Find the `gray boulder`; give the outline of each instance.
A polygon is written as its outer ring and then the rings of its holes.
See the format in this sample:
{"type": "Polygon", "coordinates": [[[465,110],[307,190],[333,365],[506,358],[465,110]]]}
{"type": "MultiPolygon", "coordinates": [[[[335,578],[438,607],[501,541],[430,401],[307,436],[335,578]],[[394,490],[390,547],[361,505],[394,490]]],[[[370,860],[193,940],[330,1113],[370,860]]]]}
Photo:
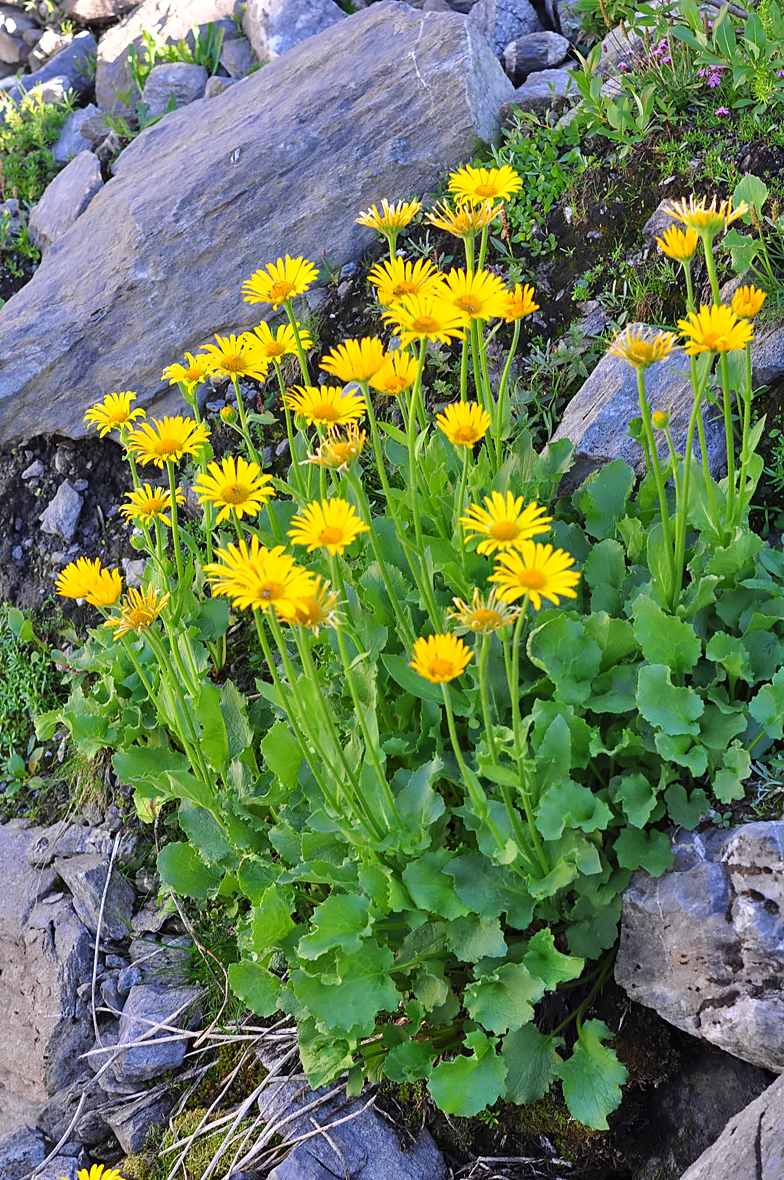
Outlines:
{"type": "Polygon", "coordinates": [[[529,74],[524,84],[517,88],[501,109],[501,120],[503,125],[507,124],[513,108],[542,114],[554,105],[556,101],[569,95],[577,93],[570,69],[548,69],[529,74]]]}
{"type": "Polygon", "coordinates": [[[645,43],[642,37],[627,26],[618,26],[605,35],[601,43],[601,56],[597,69],[597,73],[605,76],[617,72],[620,61],[630,65],[639,53],[644,51],[645,43]]]}
{"type": "Polygon", "coordinates": [[[173,98],[176,108],[183,107],[204,96],[208,75],[206,68],[200,65],[183,62],[174,62],[157,65],[151,70],[143,90],[142,99],[148,110],[148,117],[161,116],[167,111],[173,98]]]}
{"type": "Polygon", "coordinates": [[[232,80],[237,80],[249,74],[258,60],[248,39],[244,37],[234,37],[224,41],[220,61],[232,80]]]}
{"type": "Polygon", "coordinates": [[[21,82],[6,92],[14,102],[19,102],[23,94],[39,88],[53,79],[63,77],[67,78],[68,87],[80,95],[89,90],[92,84],[92,60],[97,48],[95,39],[89,31],[83,31],[73,38],[71,42],[58,52],[36,71],[23,77],[21,82]]]}
{"type": "Polygon", "coordinates": [[[116,161],[115,174],[24,287],[0,309],[0,441],[46,432],[82,436],[84,409],[115,386],[117,372],[125,372],[149,411],[181,412],[180,394],[161,382],[161,370],[187,350],[195,352],[214,335],[251,328],[269,310],[243,303],[240,283],[263,264],[285,254],[318,260],[327,248],[335,267],[358,261],[374,239],[373,232],[354,223],[359,211],[384,197],[392,201],[430,191],[444,172],[474,157],[477,141],[491,142],[498,133],[498,110],[513,88],[475,26],[456,13],[419,13],[396,0],[383,0],[296,47],[217,98],[174,113],[141,134],[116,161]]]}
{"type": "Polygon", "coordinates": [[[302,41],[321,32],[346,19],[346,14],[334,0],[248,0],[243,20],[243,29],[258,59],[264,61],[278,57],[302,41]]]}
{"type": "Polygon", "coordinates": [[[81,134],[81,130],[86,121],[98,113],[96,105],[91,103],[86,106],[73,111],[66,120],[59,137],[52,149],[53,158],[59,163],[64,164],[78,155],[82,151],[91,149],[93,143],[81,134]]]}
{"type": "MultiPolygon", "coordinates": [[[[752,341],[752,352],[753,380],[755,385],[772,385],[779,381],[784,375],[784,327],[780,325],[764,330],[752,341]]],[[[746,276],[745,281],[753,281],[746,276]]]]}
{"type": "Polygon", "coordinates": [[[730,1120],[717,1140],[683,1175],[682,1180],[784,1180],[784,1077],[781,1077],[753,1102],[730,1120]]]}
{"type": "Polygon", "coordinates": [[[672,1024],[748,1062],[777,1073],[784,1070],[784,942],[780,928],[784,911],[784,821],[759,822],[742,825],[728,834],[680,832],[673,841],[675,864],[658,879],[638,870],[625,892],[619,950],[615,968],[615,978],[634,1000],[653,1008],[672,1024]]]}
{"type": "Polygon", "coordinates": [[[57,1092],[37,1109],[35,1116],[35,1126],[56,1144],[69,1127],[81,1104],[79,1119],[72,1129],[72,1136],[89,1147],[106,1140],[111,1130],[96,1108],[105,1101],[105,1094],[95,1085],[89,1086],[93,1079],[91,1071],[82,1063],[83,1072],[71,1083],[57,1092]]]}
{"type": "Polygon", "coordinates": [[[149,1080],[181,1065],[188,1045],[187,1038],[175,1039],[169,1027],[151,1032],[159,1023],[183,1029],[193,1028],[198,1021],[198,1013],[195,1006],[200,993],[196,987],[173,987],[160,983],[146,983],[132,987],[119,1022],[118,1048],[130,1045],[114,1059],[110,1071],[119,1083],[132,1085],[149,1080]],[[146,1041],[133,1045],[146,1036],[146,1041]]]}
{"type": "Polygon", "coordinates": [[[548,30],[523,36],[505,46],[503,57],[505,71],[515,85],[520,85],[530,74],[559,66],[565,60],[570,48],[568,40],[557,33],[548,30]]]}
{"type": "Polygon", "coordinates": [[[129,12],[135,7],[135,0],[63,0],[63,11],[69,16],[82,23],[101,22],[112,20],[129,12]]]}
{"type": "Polygon", "coordinates": [[[36,1174],[36,1180],[78,1180],[79,1162],[75,1156],[62,1155],[54,1158],[36,1174]]]}
{"type": "Polygon", "coordinates": [[[469,19],[487,39],[498,59],[502,59],[505,47],[512,41],[539,30],[541,25],[533,5],[527,0],[479,0],[471,9],[469,19]]]}
{"type": "MultiPolygon", "coordinates": [[[[87,853],[66,858],[58,858],[55,862],[55,868],[72,893],[74,909],[91,933],[97,933],[101,901],[106,884],[108,859],[99,854],[87,853]]],[[[135,892],[115,866],[106,893],[101,928],[101,938],[121,942],[130,932],[135,892]]]]}
{"type": "Polygon", "coordinates": [[[642,235],[655,246],[655,238],[661,236],[665,230],[674,225],[683,228],[680,224],[667,210],[668,206],[672,203],[671,199],[663,199],[642,227],[642,235]]]}
{"type": "Polygon", "coordinates": [[[48,185],[38,203],[31,211],[28,224],[30,239],[45,255],[49,248],[64,236],[103,186],[100,165],[96,157],[88,150],[81,150],[48,185]]]}
{"type": "Polygon", "coordinates": [[[43,1134],[24,1126],[0,1138],[0,1170],[5,1180],[23,1180],[44,1160],[46,1153],[43,1134]]]}

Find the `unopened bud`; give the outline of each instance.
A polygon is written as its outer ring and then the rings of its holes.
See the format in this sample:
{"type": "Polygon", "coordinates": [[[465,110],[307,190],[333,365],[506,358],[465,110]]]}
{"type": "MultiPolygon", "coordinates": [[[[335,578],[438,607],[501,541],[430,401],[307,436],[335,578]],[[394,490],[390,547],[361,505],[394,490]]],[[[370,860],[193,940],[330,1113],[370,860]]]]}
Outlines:
{"type": "Polygon", "coordinates": [[[228,424],[233,424],[237,418],[237,411],[232,405],[225,405],[220,411],[220,417],[222,421],[228,424]]]}
{"type": "Polygon", "coordinates": [[[662,430],[666,428],[669,422],[669,412],[659,411],[655,411],[652,416],[652,420],[653,426],[657,429],[662,430]]]}

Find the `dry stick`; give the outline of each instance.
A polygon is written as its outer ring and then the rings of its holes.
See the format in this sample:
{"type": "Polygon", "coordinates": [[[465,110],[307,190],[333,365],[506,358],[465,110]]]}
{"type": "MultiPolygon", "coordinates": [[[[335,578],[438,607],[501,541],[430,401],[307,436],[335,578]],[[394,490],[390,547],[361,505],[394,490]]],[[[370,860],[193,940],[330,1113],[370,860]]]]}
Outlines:
{"type": "Polygon", "coordinates": [[[343,1180],[351,1180],[351,1177],[347,1162],[343,1153],[324,1127],[319,1124],[316,1119],[311,1116],[309,1120],[313,1126],[317,1128],[322,1134],[324,1138],[342,1164],[344,1172],[343,1180]]]}
{"type": "Polygon", "coordinates": [[[94,953],[91,984],[91,1005],[93,1026],[97,1044],[103,1046],[98,1026],[95,999],[95,994],[97,974],[100,939],[106,900],[110,883],[114,861],[117,853],[122,831],[118,831],[115,837],[108,866],[99,909],[94,946],[94,953]]]}
{"type": "MultiPolygon", "coordinates": [[[[208,956],[215,960],[223,973],[224,979],[224,992],[223,1001],[219,1010],[214,1019],[199,1039],[206,1039],[215,1027],[228,1002],[229,994],[229,980],[228,973],[218,957],[206,947],[199,939],[192,925],[188,919],[176,896],[172,891],[170,895],[186,928],[194,943],[204,958],[208,956]]],[[[220,985],[219,981],[207,962],[208,969],[216,984],[220,985]]]]}

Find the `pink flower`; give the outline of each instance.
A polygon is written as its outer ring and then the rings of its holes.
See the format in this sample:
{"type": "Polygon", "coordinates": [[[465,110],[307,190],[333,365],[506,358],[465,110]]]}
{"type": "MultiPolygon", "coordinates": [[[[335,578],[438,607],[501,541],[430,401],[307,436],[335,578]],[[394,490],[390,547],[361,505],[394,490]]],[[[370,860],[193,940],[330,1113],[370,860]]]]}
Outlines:
{"type": "Polygon", "coordinates": [[[715,115],[720,118],[726,118],[730,113],[729,109],[725,107],[720,107],[715,110],[715,115]]]}

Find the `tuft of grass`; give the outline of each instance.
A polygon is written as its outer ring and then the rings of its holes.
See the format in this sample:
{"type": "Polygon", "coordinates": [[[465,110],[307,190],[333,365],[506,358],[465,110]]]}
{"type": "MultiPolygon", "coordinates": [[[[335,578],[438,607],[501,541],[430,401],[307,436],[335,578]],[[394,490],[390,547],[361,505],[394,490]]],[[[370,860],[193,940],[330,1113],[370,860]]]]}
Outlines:
{"type": "Polygon", "coordinates": [[[56,706],[60,689],[60,678],[46,651],[21,636],[14,633],[9,622],[10,610],[4,603],[0,608],[0,763],[13,754],[26,751],[34,730],[34,721],[37,716],[56,706]]]}
{"type": "Polygon", "coordinates": [[[18,105],[6,94],[0,94],[0,200],[14,197],[23,205],[29,205],[39,200],[46,186],[60,169],[50,151],[72,109],[71,99],[49,105],[33,94],[26,95],[18,105]]]}

